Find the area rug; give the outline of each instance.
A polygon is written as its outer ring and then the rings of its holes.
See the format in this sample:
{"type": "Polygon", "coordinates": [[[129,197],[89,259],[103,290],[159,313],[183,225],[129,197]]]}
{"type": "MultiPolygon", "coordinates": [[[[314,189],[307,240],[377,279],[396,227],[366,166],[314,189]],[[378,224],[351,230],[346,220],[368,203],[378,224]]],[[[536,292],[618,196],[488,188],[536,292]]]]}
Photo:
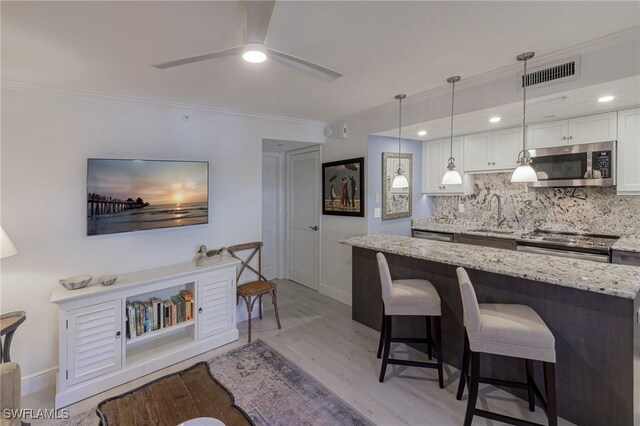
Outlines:
{"type": "Polygon", "coordinates": [[[212,373],[235,397],[235,403],[243,409],[257,426],[296,425],[332,426],[365,425],[373,425],[366,418],[296,365],[259,339],[242,347],[218,356],[209,362],[212,373]]]}
{"type": "MultiPolygon", "coordinates": [[[[246,412],[257,426],[293,426],[304,425],[323,426],[374,425],[370,421],[300,368],[259,339],[241,347],[211,359],[209,365],[214,377],[233,394],[236,404],[246,412]]],[[[95,410],[89,410],[57,423],[54,426],[96,426],[99,422],[95,410]]]]}

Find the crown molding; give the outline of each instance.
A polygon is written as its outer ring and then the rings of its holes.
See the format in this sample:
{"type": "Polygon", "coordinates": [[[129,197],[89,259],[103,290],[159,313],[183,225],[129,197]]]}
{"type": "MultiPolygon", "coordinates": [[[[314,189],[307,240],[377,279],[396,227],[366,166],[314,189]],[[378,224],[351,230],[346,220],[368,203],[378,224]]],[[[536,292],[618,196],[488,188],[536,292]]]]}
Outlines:
{"type": "Polygon", "coordinates": [[[272,120],[295,124],[305,125],[324,128],[326,123],[319,121],[265,114],[246,112],[236,110],[197,104],[118,94],[66,87],[54,85],[2,79],[0,83],[1,90],[9,89],[37,93],[62,96],[101,101],[131,104],[135,105],[158,106],[169,107],[196,111],[211,112],[221,114],[248,118],[272,120]]]}

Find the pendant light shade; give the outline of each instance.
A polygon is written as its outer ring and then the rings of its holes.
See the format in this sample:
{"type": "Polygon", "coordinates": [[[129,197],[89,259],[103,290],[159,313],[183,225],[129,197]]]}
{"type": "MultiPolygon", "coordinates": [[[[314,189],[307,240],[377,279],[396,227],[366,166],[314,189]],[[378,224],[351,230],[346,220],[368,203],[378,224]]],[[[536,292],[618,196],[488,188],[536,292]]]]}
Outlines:
{"type": "Polygon", "coordinates": [[[527,52],[517,56],[517,60],[524,62],[523,85],[523,149],[518,155],[518,160],[517,162],[519,165],[513,173],[511,178],[511,182],[516,183],[524,183],[537,182],[537,175],[534,169],[530,165],[530,154],[526,147],[527,132],[526,125],[526,92],[528,83],[527,76],[527,61],[535,56],[535,52],[527,52]]]}
{"type": "Polygon", "coordinates": [[[537,175],[534,169],[529,165],[530,159],[528,155],[528,151],[521,151],[522,156],[520,159],[520,164],[513,173],[511,178],[511,182],[516,183],[520,183],[537,182],[537,175]]]}
{"type": "Polygon", "coordinates": [[[400,169],[399,169],[392,183],[392,188],[395,189],[403,189],[408,188],[409,184],[407,179],[400,169]]]}
{"type": "Polygon", "coordinates": [[[406,98],[406,94],[399,94],[394,97],[399,101],[399,125],[398,148],[398,165],[396,170],[396,174],[392,182],[392,189],[405,189],[409,187],[409,183],[402,169],[400,156],[401,152],[401,139],[402,117],[402,100],[406,98]]]}
{"type": "Polygon", "coordinates": [[[455,185],[462,184],[462,179],[459,173],[455,168],[455,159],[453,156],[453,130],[454,110],[455,88],[455,83],[461,80],[461,76],[452,76],[447,79],[447,82],[452,84],[452,91],[451,114],[451,123],[450,130],[451,128],[450,139],[450,156],[448,160],[447,171],[444,175],[442,181],[442,185],[455,185]]]}

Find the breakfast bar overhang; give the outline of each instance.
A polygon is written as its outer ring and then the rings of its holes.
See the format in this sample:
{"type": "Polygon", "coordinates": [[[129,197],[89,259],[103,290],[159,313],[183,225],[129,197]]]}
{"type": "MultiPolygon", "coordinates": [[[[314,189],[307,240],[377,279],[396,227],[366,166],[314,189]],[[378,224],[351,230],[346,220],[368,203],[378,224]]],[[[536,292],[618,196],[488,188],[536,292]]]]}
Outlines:
{"type": "MultiPolygon", "coordinates": [[[[352,316],[354,320],[376,330],[380,329],[382,314],[382,300],[376,253],[383,252],[387,258],[393,279],[419,278],[431,281],[439,293],[442,305],[443,358],[445,363],[461,369],[464,335],[462,304],[455,270],[459,266],[465,267],[471,278],[480,303],[511,303],[529,305],[542,317],[555,336],[557,357],[556,380],[558,416],[580,425],[640,425],[640,268],[607,264],[460,244],[423,240],[386,234],[373,234],[348,239],[341,242],[352,247],[352,316]]],[[[484,354],[480,375],[508,380],[523,380],[522,360],[484,354]]],[[[409,337],[425,336],[425,322],[420,318],[403,317],[394,323],[394,334],[409,337]]],[[[542,383],[542,368],[537,368],[535,374],[537,383],[542,383]]]]}

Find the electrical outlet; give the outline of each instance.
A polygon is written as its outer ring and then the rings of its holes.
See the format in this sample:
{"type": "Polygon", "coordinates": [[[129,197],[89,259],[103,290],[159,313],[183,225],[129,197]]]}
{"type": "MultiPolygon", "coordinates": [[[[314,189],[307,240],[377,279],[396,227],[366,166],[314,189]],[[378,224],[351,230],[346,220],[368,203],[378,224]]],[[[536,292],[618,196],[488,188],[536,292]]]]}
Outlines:
{"type": "Polygon", "coordinates": [[[380,203],[380,193],[376,192],[375,195],[375,201],[376,203],[380,203]]]}
{"type": "Polygon", "coordinates": [[[460,213],[464,213],[464,205],[463,203],[459,203],[458,206],[458,210],[460,213]]]}
{"type": "Polygon", "coordinates": [[[380,218],[381,216],[381,209],[379,208],[375,208],[374,211],[374,218],[380,218]]]}

